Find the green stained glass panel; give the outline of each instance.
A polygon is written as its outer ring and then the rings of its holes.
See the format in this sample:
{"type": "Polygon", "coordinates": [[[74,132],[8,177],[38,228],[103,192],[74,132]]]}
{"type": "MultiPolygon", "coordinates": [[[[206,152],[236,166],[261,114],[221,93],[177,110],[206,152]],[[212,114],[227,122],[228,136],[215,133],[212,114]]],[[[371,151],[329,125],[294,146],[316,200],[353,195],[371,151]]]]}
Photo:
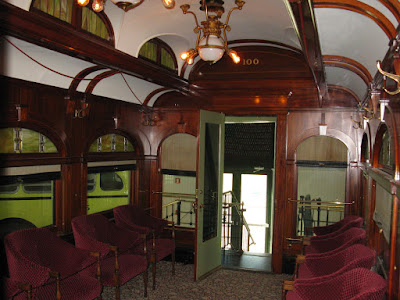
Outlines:
{"type": "Polygon", "coordinates": [[[139,55],[149,59],[155,62],[157,61],[157,45],[154,43],[150,42],[146,42],[141,48],[139,52],[139,55]]]}
{"type": "Polygon", "coordinates": [[[175,69],[175,66],[174,61],[172,57],[168,51],[167,51],[163,48],[161,48],[161,65],[173,70],[175,69]]]}
{"type": "Polygon", "coordinates": [[[83,6],[82,11],[82,29],[98,36],[104,39],[108,40],[109,36],[108,31],[106,26],[99,16],[91,10],[83,6]]]}
{"type": "MultiPolygon", "coordinates": [[[[97,151],[97,139],[92,143],[89,149],[89,152],[112,152],[112,134],[108,134],[110,135],[105,135],[101,137],[102,141],[102,147],[101,151],[97,151]]],[[[125,142],[126,138],[120,135],[115,135],[115,151],[118,152],[134,152],[134,148],[132,144],[128,141],[127,140],[127,144],[125,147],[125,142]],[[125,149],[126,146],[126,151],[125,149]]]]}
{"type": "Polygon", "coordinates": [[[53,143],[47,138],[46,137],[45,148],[45,153],[56,153],[58,152],[57,149],[53,143]]]}
{"type": "Polygon", "coordinates": [[[0,129],[0,153],[12,153],[14,152],[13,139],[13,128],[3,128],[5,129],[0,129]]]}
{"type": "Polygon", "coordinates": [[[22,153],[38,153],[39,151],[39,134],[38,132],[23,128],[21,131],[22,137],[22,141],[23,145],[22,149],[22,153]]]}
{"type": "Polygon", "coordinates": [[[134,152],[135,150],[132,144],[128,141],[126,152],[134,152]]]}
{"type": "Polygon", "coordinates": [[[119,135],[117,135],[115,139],[115,145],[116,143],[115,151],[118,152],[124,152],[124,137],[119,135]]]}
{"type": "MultiPolygon", "coordinates": [[[[40,136],[39,132],[38,132],[24,128],[22,128],[20,132],[20,136],[22,140],[22,153],[40,153],[39,148],[40,140],[40,136]]],[[[0,130],[0,153],[14,153],[14,128],[5,128],[0,130]]],[[[58,152],[56,147],[51,141],[51,140],[45,137],[44,149],[44,153],[54,153],[58,152]]]]}

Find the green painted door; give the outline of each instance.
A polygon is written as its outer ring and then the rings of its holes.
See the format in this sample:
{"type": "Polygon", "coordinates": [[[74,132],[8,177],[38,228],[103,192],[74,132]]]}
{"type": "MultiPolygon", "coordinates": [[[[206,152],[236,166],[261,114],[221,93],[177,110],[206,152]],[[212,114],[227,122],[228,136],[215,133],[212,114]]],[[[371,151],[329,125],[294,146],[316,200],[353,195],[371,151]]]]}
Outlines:
{"type": "Polygon", "coordinates": [[[211,271],[217,268],[221,265],[221,226],[222,192],[223,162],[224,144],[224,123],[225,115],[214,112],[200,111],[200,126],[199,147],[197,173],[197,215],[196,222],[195,281],[205,276],[211,271]]]}

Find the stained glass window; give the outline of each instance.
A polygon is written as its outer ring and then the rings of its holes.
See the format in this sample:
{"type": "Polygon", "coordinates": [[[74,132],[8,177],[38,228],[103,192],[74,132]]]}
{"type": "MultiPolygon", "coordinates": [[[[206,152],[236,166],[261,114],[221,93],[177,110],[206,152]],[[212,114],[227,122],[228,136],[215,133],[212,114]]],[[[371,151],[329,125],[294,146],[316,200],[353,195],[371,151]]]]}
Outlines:
{"type": "Polygon", "coordinates": [[[2,141],[0,144],[0,153],[54,153],[58,152],[57,149],[52,141],[44,135],[36,131],[24,128],[4,128],[0,130],[0,140],[2,141]]]}
{"type": "Polygon", "coordinates": [[[177,64],[176,59],[174,53],[170,47],[164,42],[158,38],[154,38],[146,42],[141,48],[139,52],[139,57],[149,61],[153,62],[158,65],[172,71],[176,72],[177,68],[177,64]]]}
{"type": "Polygon", "coordinates": [[[100,137],[95,140],[90,147],[89,152],[133,152],[136,150],[135,149],[131,142],[125,137],[120,135],[114,134],[109,134],[100,137]]]}
{"type": "Polygon", "coordinates": [[[100,16],[105,16],[104,12],[96,13],[88,7],[82,7],[73,4],[75,0],[34,0],[32,6],[33,9],[38,10],[59,19],[72,25],[77,29],[82,29],[103,39],[109,41],[111,40],[109,27],[100,16]],[[78,16],[81,15],[81,19],[75,17],[73,16],[78,16]],[[80,9],[82,13],[78,13],[80,9]]]}

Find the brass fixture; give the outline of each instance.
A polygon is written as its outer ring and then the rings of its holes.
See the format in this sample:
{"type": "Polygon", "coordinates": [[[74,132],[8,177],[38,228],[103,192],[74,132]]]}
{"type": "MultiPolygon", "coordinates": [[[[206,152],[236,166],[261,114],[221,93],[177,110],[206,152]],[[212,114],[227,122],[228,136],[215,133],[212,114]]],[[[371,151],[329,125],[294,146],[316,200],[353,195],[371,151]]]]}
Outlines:
{"type": "Polygon", "coordinates": [[[197,35],[196,46],[188,51],[181,54],[181,59],[185,60],[189,65],[194,63],[194,58],[198,55],[205,61],[210,61],[214,63],[221,59],[225,52],[230,56],[235,63],[240,63],[240,58],[236,52],[228,48],[226,32],[231,30],[230,26],[228,25],[231,13],[235,10],[241,10],[246,1],[236,0],[235,1],[236,6],[232,8],[229,12],[225,23],[223,23],[219,20],[224,12],[223,1],[221,0],[200,0],[201,5],[200,10],[204,11],[206,19],[199,24],[196,14],[189,10],[191,5],[186,4],[179,6],[182,10],[183,14],[192,14],[194,17],[196,25],[194,31],[197,35]]]}

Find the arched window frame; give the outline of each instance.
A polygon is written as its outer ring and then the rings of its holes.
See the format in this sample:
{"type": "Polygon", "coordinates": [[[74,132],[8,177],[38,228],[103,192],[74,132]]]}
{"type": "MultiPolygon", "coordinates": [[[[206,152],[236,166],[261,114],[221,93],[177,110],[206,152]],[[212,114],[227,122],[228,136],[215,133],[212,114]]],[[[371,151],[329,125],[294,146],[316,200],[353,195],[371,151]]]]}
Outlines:
{"type": "MultiPolygon", "coordinates": [[[[113,28],[109,19],[104,11],[96,13],[99,17],[104,23],[108,31],[109,36],[108,40],[102,38],[92,33],[82,29],[82,7],[77,4],[75,0],[73,0],[72,13],[71,23],[69,23],[35,8],[34,5],[35,0],[32,0],[30,11],[56,21],[68,26],[72,26],[74,29],[100,41],[104,42],[113,46],[115,46],[115,40],[113,28]]],[[[90,0],[89,4],[85,7],[93,11],[91,8],[93,0],[90,0]]]]}
{"type": "Polygon", "coordinates": [[[392,174],[394,173],[394,153],[393,138],[388,126],[384,123],[381,123],[376,135],[375,142],[373,157],[374,167],[377,168],[381,169],[386,172],[392,174]],[[385,133],[389,134],[389,139],[391,155],[393,163],[392,165],[383,164],[380,160],[380,156],[383,144],[383,138],[385,133]]]}
{"type": "Polygon", "coordinates": [[[364,133],[362,138],[361,147],[361,162],[368,163],[366,162],[370,162],[370,154],[369,139],[367,133],[364,133]]]}
{"type": "MultiPolygon", "coordinates": [[[[152,39],[147,41],[146,43],[150,42],[155,44],[157,48],[157,56],[156,61],[154,61],[150,59],[139,54],[138,56],[139,58],[144,60],[161,67],[169,71],[173,72],[177,74],[178,70],[178,67],[176,58],[175,54],[169,45],[160,39],[158,38],[154,38],[152,39]],[[161,64],[161,49],[163,49],[168,52],[171,56],[174,62],[174,69],[171,69],[161,64]]],[[[144,43],[142,46],[143,47],[144,43]]]]}

